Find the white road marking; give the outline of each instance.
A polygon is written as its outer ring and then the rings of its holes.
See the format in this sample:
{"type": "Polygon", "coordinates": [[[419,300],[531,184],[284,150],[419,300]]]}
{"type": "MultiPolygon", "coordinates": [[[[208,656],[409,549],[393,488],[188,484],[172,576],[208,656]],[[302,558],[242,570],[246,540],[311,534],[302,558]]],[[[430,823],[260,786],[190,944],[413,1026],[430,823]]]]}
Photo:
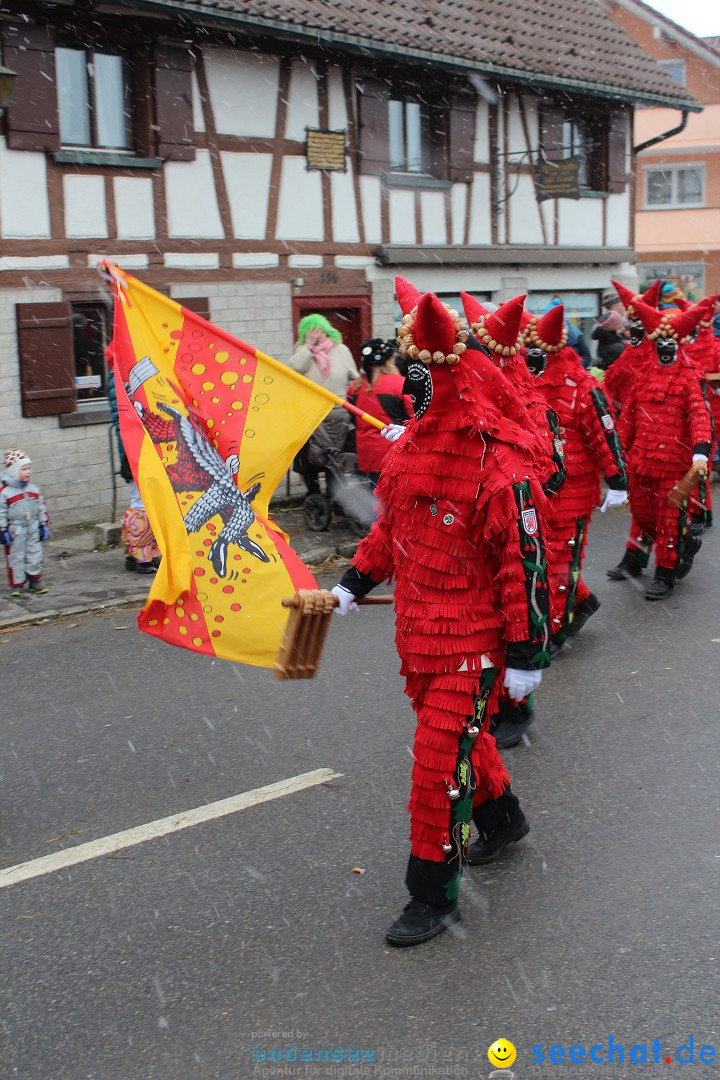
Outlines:
{"type": "Polygon", "coordinates": [[[328,769],[317,769],[288,779],[166,817],[40,858],[0,870],[0,889],[84,862],[221,817],[339,778],[343,775],[328,769]]]}

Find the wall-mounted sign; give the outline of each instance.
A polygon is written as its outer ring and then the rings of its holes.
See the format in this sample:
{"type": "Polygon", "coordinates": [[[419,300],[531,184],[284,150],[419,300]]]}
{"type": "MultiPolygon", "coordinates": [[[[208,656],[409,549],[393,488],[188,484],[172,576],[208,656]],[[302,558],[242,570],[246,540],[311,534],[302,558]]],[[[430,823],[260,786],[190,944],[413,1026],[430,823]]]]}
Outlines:
{"type": "Polygon", "coordinates": [[[535,164],[534,172],[537,202],[555,198],[568,198],[578,200],[581,196],[578,179],[579,168],[581,159],[577,156],[557,161],[551,161],[541,158],[535,164]]]}
{"type": "Polygon", "coordinates": [[[346,134],[344,130],[333,131],[307,128],[306,155],[308,170],[346,171],[346,134]]]}
{"type": "Polygon", "coordinates": [[[100,375],[92,375],[88,376],[76,376],[74,381],[77,389],[100,389],[102,385],[102,379],[100,375]]]}

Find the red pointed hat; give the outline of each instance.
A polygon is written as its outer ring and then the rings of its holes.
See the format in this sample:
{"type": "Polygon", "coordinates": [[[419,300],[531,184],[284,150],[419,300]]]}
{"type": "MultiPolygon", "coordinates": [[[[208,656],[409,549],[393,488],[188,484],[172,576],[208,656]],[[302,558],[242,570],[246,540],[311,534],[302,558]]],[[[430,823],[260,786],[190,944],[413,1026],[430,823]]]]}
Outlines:
{"type": "MultiPolygon", "coordinates": [[[[628,313],[632,312],[634,302],[637,298],[636,294],[631,290],[621,283],[611,279],[611,283],[615,289],[620,299],[628,313]]],[[[650,303],[648,300],[644,302],[650,303]]]]}
{"type": "Polygon", "coordinates": [[[663,313],[647,304],[635,295],[632,302],[632,313],[635,318],[639,319],[645,329],[648,338],[652,340],[664,331],[660,330],[661,324],[665,325],[665,318],[663,313]]]}
{"type": "Polygon", "coordinates": [[[564,326],[564,305],[559,304],[552,307],[540,317],[534,317],[528,325],[524,334],[526,344],[537,346],[547,353],[554,353],[560,351],[567,343],[567,332],[564,326]]]}
{"type": "Polygon", "coordinates": [[[671,336],[677,338],[681,342],[688,338],[693,331],[700,323],[708,309],[701,303],[691,307],[686,310],[671,314],[666,312],[666,317],[669,315],[668,321],[671,328],[671,336]]]}
{"type": "Polygon", "coordinates": [[[424,363],[456,364],[467,348],[466,342],[469,337],[464,321],[457,312],[452,310],[433,293],[421,294],[414,311],[404,314],[398,333],[398,349],[401,355],[412,360],[417,359],[424,363]]]}
{"type": "Polygon", "coordinates": [[[697,306],[703,308],[703,313],[701,317],[699,325],[706,327],[711,326],[719,296],[718,294],[713,294],[702,299],[697,306]]]}
{"type": "Polygon", "coordinates": [[[417,304],[420,298],[421,294],[413,284],[400,276],[396,276],[395,281],[395,287],[396,297],[404,315],[409,314],[417,304]]]}
{"type": "Polygon", "coordinates": [[[477,300],[469,293],[461,291],[461,297],[466,318],[469,326],[473,329],[477,327],[481,322],[490,312],[477,300]]]}
{"type": "Polygon", "coordinates": [[[661,279],[657,279],[640,297],[648,306],[657,307],[660,292],[660,288],[662,283],[661,279]]]}
{"type": "Polygon", "coordinates": [[[687,300],[678,296],[675,301],[676,307],[682,312],[688,311],[693,305],[687,300]]]}
{"type": "Polygon", "coordinates": [[[523,312],[523,306],[526,296],[522,294],[507,301],[495,310],[484,315],[476,330],[477,338],[487,348],[498,356],[505,357],[510,357],[516,354],[519,343],[520,328],[523,312]]]}

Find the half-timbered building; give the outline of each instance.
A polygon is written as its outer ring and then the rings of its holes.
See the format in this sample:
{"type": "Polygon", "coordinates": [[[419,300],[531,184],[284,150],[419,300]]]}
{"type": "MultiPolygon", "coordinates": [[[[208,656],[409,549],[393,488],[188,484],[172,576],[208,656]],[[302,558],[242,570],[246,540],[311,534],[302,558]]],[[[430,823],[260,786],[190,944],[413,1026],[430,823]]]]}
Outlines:
{"type": "Polygon", "coordinates": [[[2,446],[21,446],[32,455],[57,524],[107,518],[111,489],[104,347],[109,331],[108,293],[95,267],[103,255],[242,338],[282,360],[292,352],[295,323],[303,313],[321,309],[341,328],[351,349],[370,334],[388,336],[396,324],[393,283],[396,272],[453,300],[462,288],[494,302],[526,290],[536,310],[559,292],[575,317],[593,317],[611,275],[634,281],[632,112],[639,101],[671,109],[698,109],[695,99],[606,16],[601,0],[566,0],[560,9],[548,0],[433,2],[302,0],[141,0],[131,4],[93,0],[1,0],[2,62],[17,73],[14,97],[2,120],[0,151],[0,425],[2,446]]]}

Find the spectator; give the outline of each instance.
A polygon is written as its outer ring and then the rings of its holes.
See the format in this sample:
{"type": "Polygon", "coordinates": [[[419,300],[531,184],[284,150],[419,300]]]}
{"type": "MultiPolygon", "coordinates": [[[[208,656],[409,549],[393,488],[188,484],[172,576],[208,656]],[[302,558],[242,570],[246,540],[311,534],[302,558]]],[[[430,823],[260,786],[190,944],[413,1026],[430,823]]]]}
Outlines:
{"type": "Polygon", "coordinates": [[[31,458],[19,449],[11,449],[5,453],[5,469],[0,475],[0,544],[5,550],[12,597],[22,597],[26,583],[30,592],[40,594],[48,592],[41,579],[43,557],[41,544],[49,539],[48,512],[44,498],[38,487],[31,483],[32,475],[31,458]]]}
{"type": "MultiPolygon", "coordinates": [[[[577,327],[565,320],[564,325],[567,336],[567,345],[575,351],[580,358],[583,368],[588,369],[592,364],[592,355],[581,330],[577,327]]],[[[547,313],[551,308],[564,305],[561,297],[556,295],[543,313],[547,313]]]]}
{"type": "Polygon", "coordinates": [[[625,349],[627,342],[624,319],[614,310],[606,310],[597,322],[592,332],[592,339],[597,341],[597,366],[605,372],[625,349]]]}
{"type": "MultiPolygon", "coordinates": [[[[363,373],[350,387],[347,398],[364,412],[384,421],[386,425],[403,423],[413,417],[412,401],[409,395],[403,394],[404,380],[393,360],[397,352],[395,342],[371,339],[362,343],[360,350],[363,373]]],[[[357,462],[359,470],[368,476],[374,489],[379,477],[382,460],[392,444],[377,429],[359,420],[356,429],[357,462]]]]}

